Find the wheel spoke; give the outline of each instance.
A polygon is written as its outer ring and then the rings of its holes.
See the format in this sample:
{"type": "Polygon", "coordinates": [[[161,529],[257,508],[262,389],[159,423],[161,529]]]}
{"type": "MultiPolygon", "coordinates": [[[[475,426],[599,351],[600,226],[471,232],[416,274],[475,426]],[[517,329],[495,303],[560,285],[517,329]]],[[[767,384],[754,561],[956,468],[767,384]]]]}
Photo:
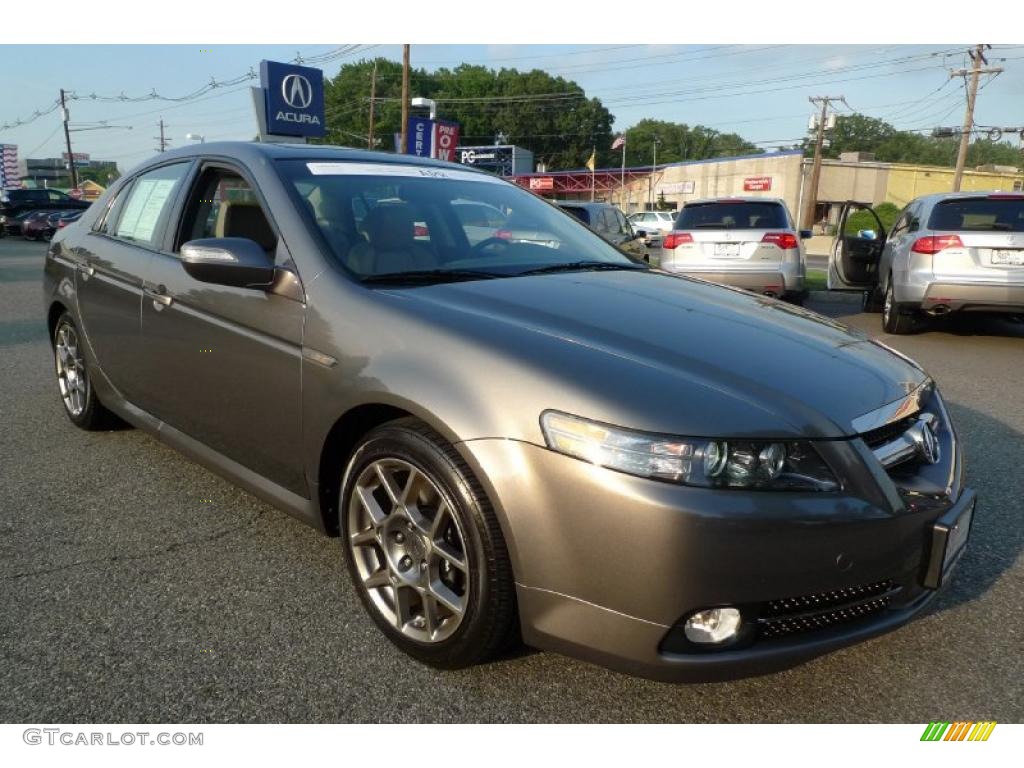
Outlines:
{"type": "Polygon", "coordinates": [[[434,551],[440,558],[446,561],[456,568],[464,572],[468,571],[464,556],[456,551],[450,543],[442,541],[434,542],[434,551]]]}
{"type": "Polygon", "coordinates": [[[428,638],[432,639],[436,631],[440,626],[441,620],[438,615],[437,600],[435,596],[429,592],[421,594],[425,628],[428,638]]]}
{"type": "Polygon", "coordinates": [[[463,608],[462,599],[440,581],[435,581],[430,584],[429,590],[431,594],[436,601],[450,610],[454,614],[461,616],[463,612],[463,608]]]}
{"type": "Polygon", "coordinates": [[[360,485],[355,488],[361,504],[369,516],[373,526],[378,527],[384,522],[388,515],[380,506],[370,489],[365,486],[360,485]]]}
{"type": "Polygon", "coordinates": [[[399,505],[401,502],[401,492],[397,485],[393,476],[380,462],[375,465],[376,475],[381,485],[385,490],[393,505],[399,505]]]}
{"type": "Polygon", "coordinates": [[[399,585],[395,587],[395,618],[396,626],[399,630],[403,630],[408,623],[412,620],[412,604],[410,598],[415,594],[415,590],[406,586],[399,585]]]}
{"type": "Polygon", "coordinates": [[[442,530],[442,523],[447,519],[450,514],[450,510],[446,502],[442,499],[431,523],[429,533],[431,540],[437,539],[442,530]]]}
{"type": "Polygon", "coordinates": [[[390,573],[386,566],[380,568],[363,581],[364,585],[368,589],[373,589],[391,586],[391,582],[390,573]]]}
{"type": "Polygon", "coordinates": [[[371,527],[360,531],[350,536],[351,545],[358,547],[377,545],[377,533],[375,529],[371,527]]]}

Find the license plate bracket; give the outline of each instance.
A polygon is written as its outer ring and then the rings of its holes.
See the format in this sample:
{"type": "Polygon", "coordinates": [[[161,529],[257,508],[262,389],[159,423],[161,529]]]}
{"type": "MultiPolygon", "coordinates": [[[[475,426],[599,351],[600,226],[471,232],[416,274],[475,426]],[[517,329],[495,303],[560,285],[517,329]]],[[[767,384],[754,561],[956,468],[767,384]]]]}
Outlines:
{"type": "Polygon", "coordinates": [[[714,248],[714,254],[716,258],[739,258],[740,254],[740,244],[727,242],[723,243],[715,243],[714,248]]]}
{"type": "Polygon", "coordinates": [[[924,586],[931,589],[937,589],[945,583],[959,562],[967,546],[976,507],[976,497],[972,491],[965,491],[965,497],[932,525],[931,538],[931,551],[924,580],[924,586]]]}

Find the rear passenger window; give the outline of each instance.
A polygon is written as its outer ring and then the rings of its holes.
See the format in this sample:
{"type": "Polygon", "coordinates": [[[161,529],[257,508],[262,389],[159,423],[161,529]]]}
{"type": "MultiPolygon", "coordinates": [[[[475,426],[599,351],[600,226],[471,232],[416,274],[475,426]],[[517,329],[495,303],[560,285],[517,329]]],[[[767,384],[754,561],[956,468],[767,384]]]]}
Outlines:
{"type": "Polygon", "coordinates": [[[175,194],[189,166],[189,163],[179,163],[155,169],[136,178],[129,192],[122,211],[114,222],[113,236],[141,244],[154,245],[163,229],[175,194]]]}

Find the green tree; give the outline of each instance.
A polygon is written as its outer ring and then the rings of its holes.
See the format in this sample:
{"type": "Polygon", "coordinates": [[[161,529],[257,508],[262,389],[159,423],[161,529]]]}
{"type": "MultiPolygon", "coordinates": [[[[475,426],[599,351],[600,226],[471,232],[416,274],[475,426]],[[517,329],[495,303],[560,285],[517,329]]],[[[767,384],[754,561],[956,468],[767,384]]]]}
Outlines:
{"type": "MultiPolygon", "coordinates": [[[[954,167],[959,147],[959,137],[936,137],[897,129],[885,121],[860,114],[837,116],[835,128],[828,132],[829,146],[822,151],[825,157],[836,158],[843,152],[857,151],[874,153],[877,160],[882,162],[907,163],[954,167]]],[[[968,168],[989,163],[1019,167],[1022,162],[1021,152],[1007,141],[992,141],[986,138],[976,138],[969,146],[966,164],[968,168]]],[[[814,137],[808,137],[804,143],[805,154],[813,154],[814,137]]]]}
{"type": "MultiPolygon", "coordinates": [[[[425,69],[410,70],[410,94],[437,100],[439,118],[459,122],[461,144],[492,144],[500,133],[508,141],[532,150],[537,161],[546,163],[552,169],[581,167],[596,147],[598,166],[614,162],[610,151],[612,115],[597,99],[589,98],[577,83],[537,70],[522,72],[512,69],[493,70],[483,66],[463,64],[453,69],[443,68],[429,74],[425,69]]],[[[337,75],[325,83],[327,133],[324,142],[367,147],[370,87],[374,61],[363,61],[343,65],[337,75]]],[[[378,58],[377,63],[375,131],[379,149],[393,150],[393,134],[400,132],[401,108],[401,64],[378,58]]]]}
{"type": "Polygon", "coordinates": [[[758,153],[764,151],[734,133],[724,133],[699,125],[691,127],[686,124],[644,118],[626,131],[626,165],[651,165],[654,161],[654,144],[657,139],[657,165],[688,160],[698,160],[716,157],[758,153]]]}

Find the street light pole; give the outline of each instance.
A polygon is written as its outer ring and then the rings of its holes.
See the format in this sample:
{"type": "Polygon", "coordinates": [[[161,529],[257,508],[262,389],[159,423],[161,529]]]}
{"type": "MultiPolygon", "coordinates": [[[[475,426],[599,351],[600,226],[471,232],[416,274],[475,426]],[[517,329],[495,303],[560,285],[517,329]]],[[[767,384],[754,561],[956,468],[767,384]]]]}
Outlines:
{"type": "Polygon", "coordinates": [[[400,146],[398,151],[401,155],[407,152],[407,137],[409,113],[409,79],[410,57],[410,46],[406,43],[403,47],[403,63],[401,93],[401,115],[400,138],[400,146]]]}

